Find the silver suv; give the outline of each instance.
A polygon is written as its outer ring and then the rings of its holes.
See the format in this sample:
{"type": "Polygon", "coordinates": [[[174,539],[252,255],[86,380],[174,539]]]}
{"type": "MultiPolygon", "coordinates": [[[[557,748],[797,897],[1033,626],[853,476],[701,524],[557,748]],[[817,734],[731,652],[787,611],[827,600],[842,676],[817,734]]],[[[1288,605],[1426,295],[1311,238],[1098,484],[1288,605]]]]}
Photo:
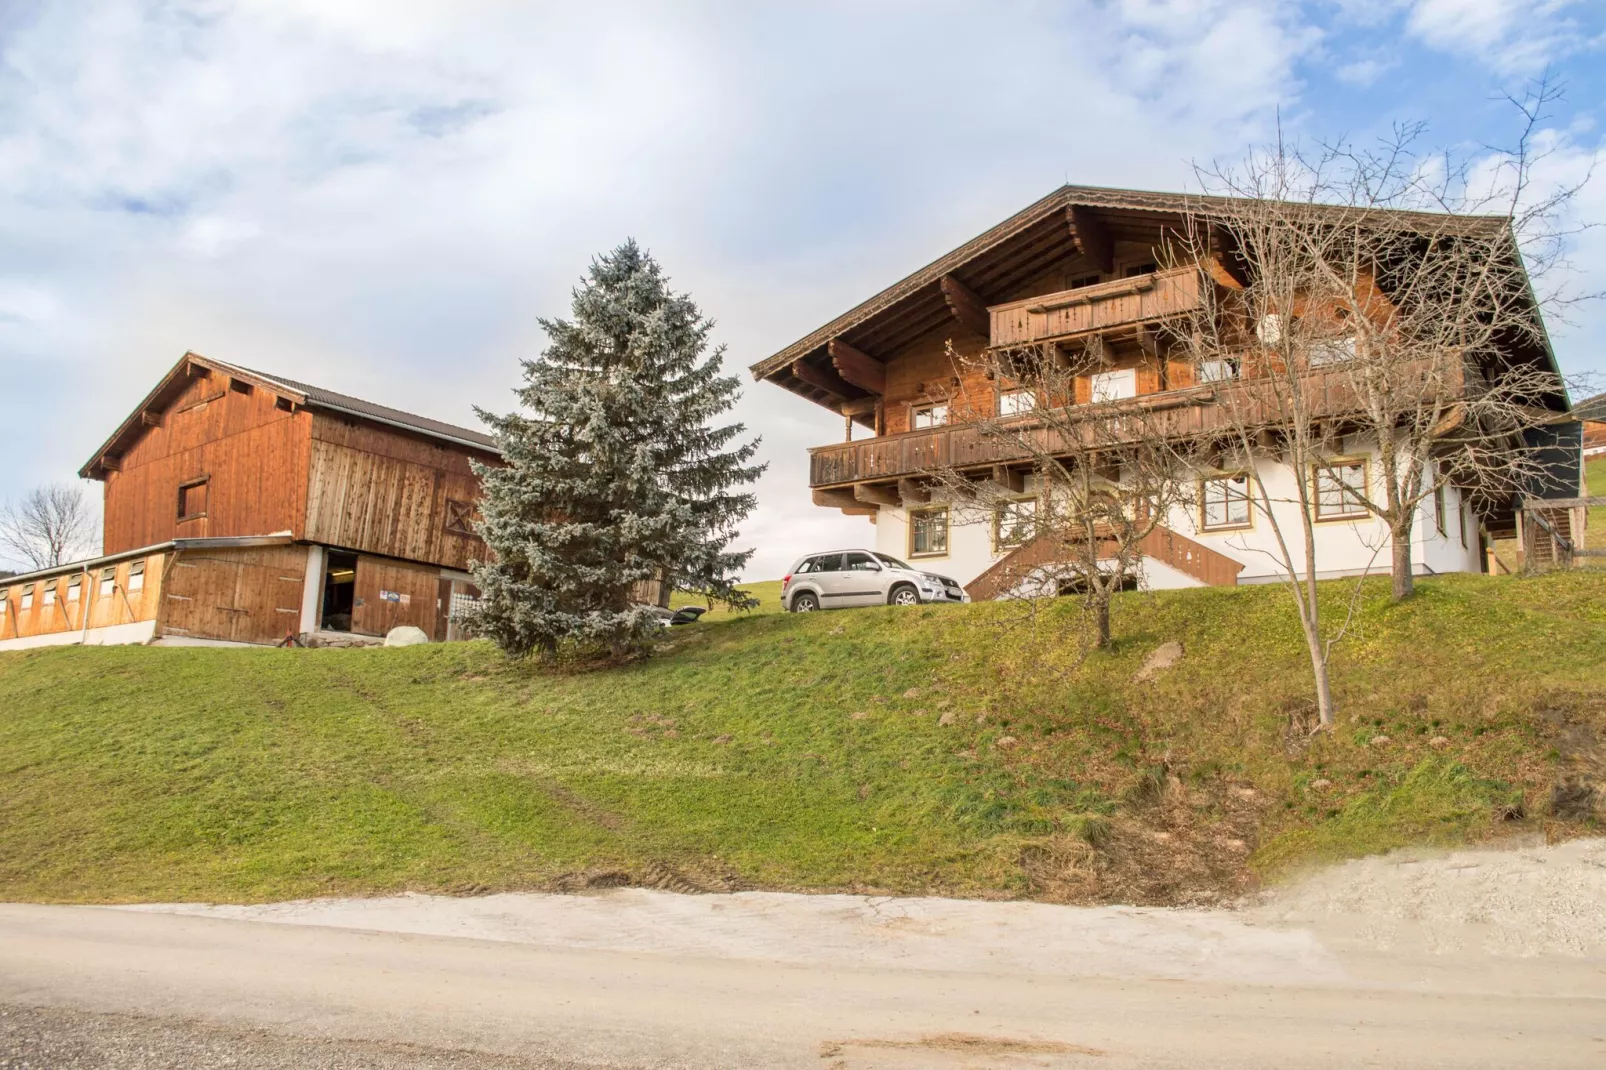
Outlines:
{"type": "Polygon", "coordinates": [[[926,602],[969,602],[969,596],[954,579],[918,570],[889,555],[863,550],[844,550],[809,555],[796,562],[783,579],[782,607],[792,612],[874,605],[916,605],[926,602]]]}

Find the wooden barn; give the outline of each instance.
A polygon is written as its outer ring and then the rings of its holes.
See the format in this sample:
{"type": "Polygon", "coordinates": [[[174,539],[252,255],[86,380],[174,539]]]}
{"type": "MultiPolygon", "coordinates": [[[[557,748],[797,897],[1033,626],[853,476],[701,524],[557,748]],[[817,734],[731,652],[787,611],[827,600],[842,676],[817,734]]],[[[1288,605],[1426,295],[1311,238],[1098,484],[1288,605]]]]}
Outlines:
{"type": "Polygon", "coordinates": [[[103,557],[0,581],[0,648],[78,642],[342,643],[382,637],[395,626],[414,625],[436,640],[457,637],[451,611],[475,594],[467,568],[487,550],[471,528],[480,487],[469,462],[498,463],[494,440],[483,434],[188,352],[139,404],[79,472],[104,484],[103,557]]]}

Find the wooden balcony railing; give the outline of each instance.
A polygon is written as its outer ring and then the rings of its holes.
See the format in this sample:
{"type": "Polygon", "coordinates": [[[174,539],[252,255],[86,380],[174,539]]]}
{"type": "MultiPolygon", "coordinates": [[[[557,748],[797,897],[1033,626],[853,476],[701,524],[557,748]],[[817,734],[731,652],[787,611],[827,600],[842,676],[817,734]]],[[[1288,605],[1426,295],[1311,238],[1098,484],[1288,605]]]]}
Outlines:
{"type": "MultiPolygon", "coordinates": [[[[1014,435],[986,434],[974,425],[962,423],[810,449],[810,487],[817,488],[893,480],[945,468],[972,468],[1029,460],[1032,456],[1014,435]]],[[[1159,434],[1169,438],[1184,439],[1243,426],[1275,426],[1280,418],[1271,380],[1248,378],[1138,396],[1088,412],[1095,419],[1118,419],[1123,412],[1146,412],[1146,419],[1132,424],[1133,434],[1159,434]]],[[[1358,409],[1352,373],[1344,365],[1308,371],[1306,393],[1311,419],[1339,418],[1358,409]]],[[[1459,377],[1430,373],[1426,360],[1419,381],[1424,392],[1458,392],[1466,387],[1459,377]]],[[[1042,436],[1070,434],[1064,421],[1056,420],[1051,428],[1039,417],[1020,417],[1022,427],[1040,427],[1042,436]]],[[[1106,436],[1111,445],[1120,442],[1120,434],[1106,436]]]]}
{"type": "Polygon", "coordinates": [[[996,347],[1025,344],[1127,326],[1189,312],[1200,307],[1203,276],[1197,268],[1183,267],[1112,281],[989,307],[991,344],[996,347]]]}

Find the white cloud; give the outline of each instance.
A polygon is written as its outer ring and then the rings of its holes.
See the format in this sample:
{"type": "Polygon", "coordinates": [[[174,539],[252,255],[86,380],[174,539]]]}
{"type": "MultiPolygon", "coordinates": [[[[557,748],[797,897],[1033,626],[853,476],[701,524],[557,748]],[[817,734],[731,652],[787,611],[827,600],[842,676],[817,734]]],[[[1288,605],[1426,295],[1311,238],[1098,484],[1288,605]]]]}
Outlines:
{"type": "Polygon", "coordinates": [[[1566,53],[1586,45],[1569,14],[1576,0],[1416,0],[1406,23],[1409,31],[1430,45],[1444,50],[1474,55],[1504,74],[1531,74],[1566,53]]]}
{"type": "MultiPolygon", "coordinates": [[[[37,6],[31,20],[0,22],[0,271],[0,306],[33,311],[7,328],[7,380],[52,390],[70,376],[82,405],[66,424],[30,412],[0,427],[0,496],[68,474],[187,347],[455,421],[510,403],[517,359],[543,344],[534,318],[566,313],[569,290],[593,254],[635,235],[716,320],[737,373],[1064,181],[1176,189],[1190,181],[1190,159],[1241,153],[1301,91],[1297,65],[1319,45],[1319,34],[1293,5],[1275,0],[1082,0],[1058,6],[1011,0],[978,12],[964,3],[588,5],[377,0],[252,0],[149,6],[106,2],[37,6]]],[[[750,385],[740,410],[772,463],[745,539],[761,548],[752,574],[774,575],[808,544],[871,540],[869,524],[809,504],[805,449],[840,437],[840,418],[766,384],[750,385]]]]}

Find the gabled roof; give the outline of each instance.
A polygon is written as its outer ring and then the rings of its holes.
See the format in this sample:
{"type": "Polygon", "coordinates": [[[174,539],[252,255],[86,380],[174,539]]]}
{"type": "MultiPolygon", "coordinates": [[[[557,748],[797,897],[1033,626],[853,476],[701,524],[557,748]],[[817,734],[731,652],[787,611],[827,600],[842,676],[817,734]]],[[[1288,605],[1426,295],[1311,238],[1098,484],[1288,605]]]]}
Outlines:
{"type": "Polygon", "coordinates": [[[103,479],[107,470],[105,459],[119,457],[145,432],[145,413],[164,410],[188,385],[190,367],[206,368],[271,392],[297,406],[325,410],[388,426],[495,456],[498,452],[494,438],[482,432],[456,426],[303,383],[187,352],[151,391],[79,471],[82,478],[103,479]]]}
{"type": "MultiPolygon", "coordinates": [[[[1232,198],[1176,193],[1065,185],[772,355],[750,366],[755,380],[769,380],[820,403],[829,403],[829,395],[793,375],[793,362],[821,359],[829,342],[839,340],[875,356],[953,322],[943,290],[947,276],[985,299],[1010,292],[1057,261],[1079,253],[1078,215],[1159,236],[1159,230],[1190,214],[1209,214],[1210,209],[1235,203],[1232,198]]],[[[1388,210],[1389,218],[1420,216],[1425,226],[1444,228],[1447,218],[1469,233],[1490,233],[1509,226],[1509,220],[1500,216],[1460,216],[1388,210]]],[[[1354,213],[1357,209],[1311,205],[1316,212],[1354,213]]]]}

